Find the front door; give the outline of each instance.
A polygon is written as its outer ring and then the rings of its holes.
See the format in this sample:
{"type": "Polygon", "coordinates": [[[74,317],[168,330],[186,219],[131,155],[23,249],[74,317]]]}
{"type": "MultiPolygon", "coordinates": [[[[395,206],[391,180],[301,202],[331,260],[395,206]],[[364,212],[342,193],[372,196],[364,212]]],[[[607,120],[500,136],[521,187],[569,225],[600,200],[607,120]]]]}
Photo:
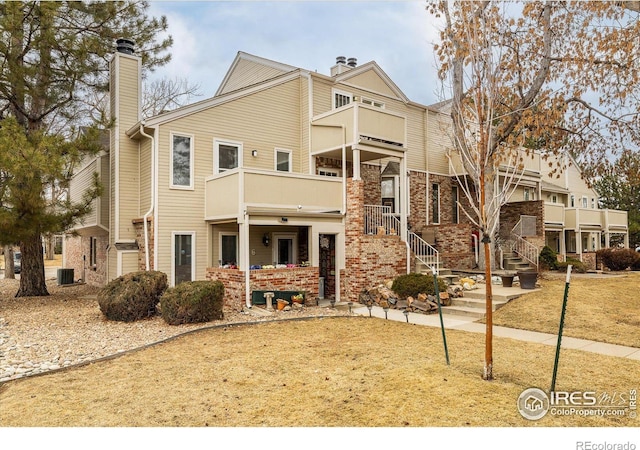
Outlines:
{"type": "Polygon", "coordinates": [[[335,298],[336,288],[335,265],[336,248],[335,243],[336,236],[332,234],[319,234],[319,276],[324,279],[324,297],[330,299],[335,298]]]}

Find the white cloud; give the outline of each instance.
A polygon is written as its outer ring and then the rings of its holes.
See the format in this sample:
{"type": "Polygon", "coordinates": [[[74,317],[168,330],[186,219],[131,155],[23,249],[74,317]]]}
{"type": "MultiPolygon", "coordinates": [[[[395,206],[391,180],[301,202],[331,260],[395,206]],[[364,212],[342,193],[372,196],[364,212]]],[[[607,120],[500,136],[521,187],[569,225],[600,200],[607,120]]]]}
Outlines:
{"type": "Polygon", "coordinates": [[[242,51],[322,73],[328,74],[337,56],[357,57],[359,65],[374,59],[412,100],[426,104],[438,101],[434,93],[437,76],[433,61],[431,42],[438,36],[423,1],[312,1],[278,1],[274,2],[240,1],[177,2],[151,1],[151,15],[167,15],[170,33],[173,37],[172,60],[166,67],[160,68],[154,76],[188,77],[191,82],[200,84],[204,96],[213,95],[238,51],[242,51]]]}

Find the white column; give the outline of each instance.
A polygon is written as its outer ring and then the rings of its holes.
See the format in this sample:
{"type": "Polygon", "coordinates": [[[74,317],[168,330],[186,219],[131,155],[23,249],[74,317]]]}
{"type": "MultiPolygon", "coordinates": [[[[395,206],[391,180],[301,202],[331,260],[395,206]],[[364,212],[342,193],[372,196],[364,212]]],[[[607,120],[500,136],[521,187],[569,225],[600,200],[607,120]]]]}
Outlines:
{"type": "Polygon", "coordinates": [[[409,195],[408,197],[407,180],[408,180],[407,173],[407,166],[406,159],[403,155],[400,160],[400,202],[401,224],[400,236],[403,241],[407,242],[408,216],[407,218],[409,195]]]}
{"type": "Polygon", "coordinates": [[[249,244],[249,219],[245,211],[243,214],[243,220],[239,224],[239,270],[243,270],[245,274],[245,303],[247,307],[251,307],[250,284],[249,244]]]}
{"type": "Polygon", "coordinates": [[[356,180],[360,180],[361,178],[360,166],[361,162],[360,157],[360,151],[357,147],[353,147],[352,151],[353,157],[353,179],[356,180]]]}

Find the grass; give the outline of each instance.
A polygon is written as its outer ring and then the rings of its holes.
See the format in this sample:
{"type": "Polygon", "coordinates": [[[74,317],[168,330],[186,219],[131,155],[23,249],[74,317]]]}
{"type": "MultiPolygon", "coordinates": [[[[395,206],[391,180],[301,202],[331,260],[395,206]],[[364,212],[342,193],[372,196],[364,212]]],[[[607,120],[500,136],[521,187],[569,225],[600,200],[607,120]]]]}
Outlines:
{"type": "MultiPolygon", "coordinates": [[[[447,334],[451,365],[444,364],[440,329],[356,316],[216,328],[197,332],[120,357],[69,370],[0,384],[0,426],[33,426],[258,427],[442,427],[495,426],[592,427],[635,426],[633,419],[610,417],[547,416],[535,422],[523,419],[516,408],[517,398],[524,389],[536,386],[548,391],[554,359],[554,347],[494,338],[494,382],[481,380],[484,351],[484,335],[451,330],[447,334]]],[[[638,386],[638,361],[564,349],[558,374],[557,390],[594,390],[609,393],[627,393],[638,386]]]]}
{"type": "MultiPolygon", "coordinates": [[[[623,272],[621,277],[610,276],[603,278],[575,277],[571,279],[563,335],[640,348],[640,296],[638,292],[640,285],[640,272],[623,272]]],[[[494,325],[557,334],[560,320],[565,284],[565,275],[559,276],[550,273],[539,281],[543,289],[523,296],[510,302],[494,313],[493,318],[494,325]]]]}

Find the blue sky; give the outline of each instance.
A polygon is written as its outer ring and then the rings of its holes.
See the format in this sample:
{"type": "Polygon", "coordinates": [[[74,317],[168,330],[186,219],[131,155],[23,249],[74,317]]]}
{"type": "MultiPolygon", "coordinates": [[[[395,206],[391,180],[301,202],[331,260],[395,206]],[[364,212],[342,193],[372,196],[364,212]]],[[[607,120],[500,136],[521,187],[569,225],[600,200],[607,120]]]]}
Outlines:
{"type": "Polygon", "coordinates": [[[441,100],[432,47],[438,32],[434,19],[427,13],[425,0],[394,1],[156,1],[150,1],[150,15],[166,15],[169,25],[169,34],[173,35],[172,62],[156,71],[153,77],[188,78],[191,83],[200,85],[201,99],[213,96],[238,51],[245,52],[327,75],[337,56],[356,57],[359,64],[375,60],[411,100],[424,104],[431,104],[441,100]]]}

